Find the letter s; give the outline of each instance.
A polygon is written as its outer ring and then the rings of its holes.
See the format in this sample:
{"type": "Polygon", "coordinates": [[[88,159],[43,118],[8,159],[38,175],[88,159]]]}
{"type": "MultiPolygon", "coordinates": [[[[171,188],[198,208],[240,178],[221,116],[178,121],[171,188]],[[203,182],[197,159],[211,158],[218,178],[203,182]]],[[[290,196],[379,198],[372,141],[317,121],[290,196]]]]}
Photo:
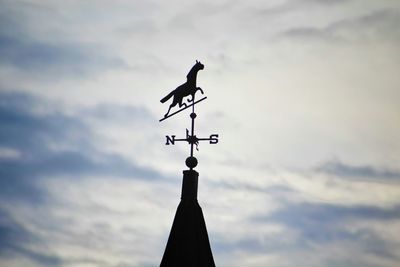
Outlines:
{"type": "Polygon", "coordinates": [[[219,135],[217,134],[213,134],[211,135],[210,136],[210,142],[209,140],[210,144],[216,144],[218,143],[218,139],[219,135]]]}

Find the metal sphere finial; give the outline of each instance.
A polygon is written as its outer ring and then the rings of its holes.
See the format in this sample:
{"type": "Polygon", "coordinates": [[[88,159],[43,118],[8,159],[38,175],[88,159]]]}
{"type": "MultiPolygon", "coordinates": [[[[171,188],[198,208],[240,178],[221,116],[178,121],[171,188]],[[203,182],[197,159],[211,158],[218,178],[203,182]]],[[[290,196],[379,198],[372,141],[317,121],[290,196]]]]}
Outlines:
{"type": "Polygon", "coordinates": [[[187,158],[185,162],[187,167],[189,167],[191,169],[195,168],[197,166],[198,162],[196,158],[192,156],[191,156],[187,158]]]}

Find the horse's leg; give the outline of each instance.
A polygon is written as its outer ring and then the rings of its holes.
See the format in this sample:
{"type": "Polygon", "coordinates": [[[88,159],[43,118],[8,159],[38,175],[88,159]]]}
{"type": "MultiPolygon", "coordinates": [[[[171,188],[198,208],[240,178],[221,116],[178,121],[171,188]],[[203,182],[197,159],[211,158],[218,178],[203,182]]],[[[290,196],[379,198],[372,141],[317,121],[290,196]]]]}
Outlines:
{"type": "Polygon", "coordinates": [[[173,101],[169,107],[168,111],[167,112],[164,116],[165,117],[167,117],[172,107],[173,107],[178,103],[176,99],[175,94],[173,100],[173,101]]]}
{"type": "Polygon", "coordinates": [[[172,107],[172,103],[169,107],[168,111],[167,112],[164,116],[164,118],[167,117],[172,107]]]}
{"type": "Polygon", "coordinates": [[[188,106],[184,103],[182,103],[183,99],[183,97],[181,98],[180,99],[178,103],[179,103],[179,108],[183,107],[182,106],[186,107],[188,106]]]}
{"type": "Polygon", "coordinates": [[[201,94],[204,94],[203,90],[199,87],[197,87],[194,91],[194,92],[195,93],[191,94],[192,98],[187,100],[189,102],[193,102],[194,100],[194,96],[198,90],[199,92],[200,90],[201,94]]]}

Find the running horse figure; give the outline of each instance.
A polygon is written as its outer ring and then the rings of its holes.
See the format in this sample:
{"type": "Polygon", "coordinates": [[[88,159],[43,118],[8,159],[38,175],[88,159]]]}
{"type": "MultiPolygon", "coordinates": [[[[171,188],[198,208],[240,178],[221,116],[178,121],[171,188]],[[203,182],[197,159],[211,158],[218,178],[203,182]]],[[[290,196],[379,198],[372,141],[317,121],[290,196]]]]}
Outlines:
{"type": "Polygon", "coordinates": [[[182,106],[186,107],[187,105],[184,103],[182,103],[184,97],[191,95],[192,97],[193,98],[186,100],[189,102],[193,102],[194,100],[195,94],[199,89],[202,94],[204,94],[203,90],[199,87],[196,87],[197,72],[204,69],[204,65],[200,62],[196,60],[196,63],[191,69],[187,75],[187,81],[183,84],[179,86],[174,90],[171,92],[166,96],[160,100],[161,103],[165,103],[167,101],[173,96],[173,100],[167,112],[164,116],[164,118],[167,117],[172,107],[176,106],[176,104],[179,104],[179,108],[183,107],[182,106]]]}

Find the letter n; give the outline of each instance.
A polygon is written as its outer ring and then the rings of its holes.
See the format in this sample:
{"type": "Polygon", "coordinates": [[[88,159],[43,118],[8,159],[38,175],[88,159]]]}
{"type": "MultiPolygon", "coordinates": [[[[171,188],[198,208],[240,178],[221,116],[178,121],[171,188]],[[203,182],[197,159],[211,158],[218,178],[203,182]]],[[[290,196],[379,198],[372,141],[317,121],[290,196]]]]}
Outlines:
{"type": "Polygon", "coordinates": [[[171,135],[171,137],[167,135],[166,138],[166,145],[170,145],[170,144],[174,145],[175,143],[175,135],[171,135]]]}

